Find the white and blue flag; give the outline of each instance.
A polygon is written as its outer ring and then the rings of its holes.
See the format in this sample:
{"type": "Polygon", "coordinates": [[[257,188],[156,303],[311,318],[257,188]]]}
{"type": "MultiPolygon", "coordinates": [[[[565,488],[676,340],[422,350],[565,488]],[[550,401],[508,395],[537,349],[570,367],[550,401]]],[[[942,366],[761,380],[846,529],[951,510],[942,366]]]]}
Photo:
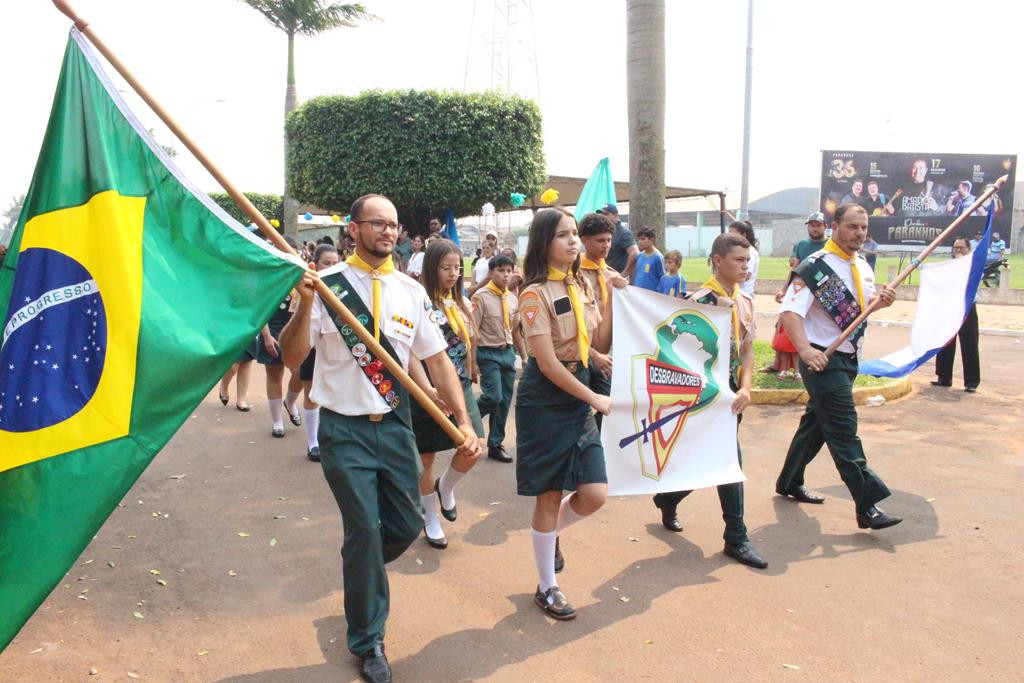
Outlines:
{"type": "Polygon", "coordinates": [[[986,256],[991,238],[994,211],[990,211],[983,237],[970,256],[939,263],[923,265],[914,322],[912,326],[910,345],[879,359],[862,361],[859,368],[860,374],[894,378],[904,377],[936,355],[958,332],[975,301],[986,263],[986,256]]]}

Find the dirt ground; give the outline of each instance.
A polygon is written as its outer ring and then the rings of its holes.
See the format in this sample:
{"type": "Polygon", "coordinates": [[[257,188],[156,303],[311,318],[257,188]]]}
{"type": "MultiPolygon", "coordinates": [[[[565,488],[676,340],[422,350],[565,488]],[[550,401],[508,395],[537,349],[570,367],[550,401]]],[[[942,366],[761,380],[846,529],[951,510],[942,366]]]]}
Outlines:
{"type": "MultiPolygon", "coordinates": [[[[773,495],[774,479],[801,411],[796,407],[751,407],[741,430],[746,474],[746,521],[755,544],[771,564],[765,572],[742,567],[721,554],[722,523],[716,494],[699,491],[680,506],[683,534],[665,532],[648,497],[614,498],[592,518],[569,529],[561,539],[567,563],[559,583],[580,614],[574,622],[557,623],[545,618],[530,600],[536,582],[529,535],[530,501],[514,495],[514,466],[483,460],[459,487],[459,521],[446,526],[450,546],[439,553],[420,540],[390,568],[392,610],[386,642],[398,681],[821,680],[1020,680],[1024,658],[1024,548],[1021,537],[1024,442],[1020,436],[1024,341],[1017,337],[982,336],[983,383],[978,394],[929,387],[931,365],[914,374],[915,392],[905,399],[859,412],[869,462],[894,492],[882,507],[906,520],[890,530],[867,533],[856,528],[852,503],[826,452],[808,470],[809,484],[829,497],[824,506],[803,506],[773,495]]],[[[214,390],[149,468],[54,592],[0,658],[0,681],[228,681],[242,683],[345,681],[357,679],[357,667],[345,649],[340,570],[341,519],[318,466],[306,460],[303,432],[289,425],[286,439],[272,439],[261,385],[253,388],[251,414],[220,407],[214,390]]],[[[873,327],[868,336],[869,356],[905,344],[907,329],[873,327]]]]}

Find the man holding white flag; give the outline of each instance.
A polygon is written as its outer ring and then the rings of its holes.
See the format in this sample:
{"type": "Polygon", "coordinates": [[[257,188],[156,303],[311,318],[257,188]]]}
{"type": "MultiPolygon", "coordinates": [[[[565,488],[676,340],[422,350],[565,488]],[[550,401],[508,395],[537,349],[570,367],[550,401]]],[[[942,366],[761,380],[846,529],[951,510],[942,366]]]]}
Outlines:
{"type": "MultiPolygon", "coordinates": [[[[857,523],[860,528],[880,529],[896,525],[903,520],[879,509],[875,504],[891,494],[884,482],[868,467],[862,444],[857,433],[857,415],[851,388],[858,372],[858,351],[867,324],[862,323],[830,356],[824,352],[857,318],[875,296],[874,273],[858,252],[868,233],[868,216],[862,206],[844,203],[835,211],[832,236],[823,248],[808,257],[794,269],[782,301],[781,313],[783,325],[799,354],[801,370],[809,399],[776,484],[776,493],[807,503],[823,504],[823,497],[807,489],[804,484],[804,470],[826,443],[841,476],[855,502],[857,523]]],[[[886,285],[879,294],[882,308],[891,305],[894,299],[894,291],[886,285]]]]}

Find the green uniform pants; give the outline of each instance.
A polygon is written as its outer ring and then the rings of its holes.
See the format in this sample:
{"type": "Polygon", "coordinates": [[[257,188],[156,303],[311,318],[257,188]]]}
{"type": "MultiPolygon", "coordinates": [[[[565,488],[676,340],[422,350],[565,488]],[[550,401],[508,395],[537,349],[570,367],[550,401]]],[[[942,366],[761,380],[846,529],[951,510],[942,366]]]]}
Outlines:
{"type": "Polygon", "coordinates": [[[383,642],[389,607],[389,590],[385,564],[398,558],[418,536],[423,525],[419,483],[422,467],[412,430],[392,413],[387,413],[381,422],[372,422],[365,416],[343,416],[322,407],[319,437],[323,472],[340,509],[344,530],[344,540],[341,548],[348,649],[358,657],[383,642]]]}
{"type": "Polygon", "coordinates": [[[488,448],[502,445],[505,438],[505,431],[513,394],[516,374],[515,367],[516,354],[512,345],[502,349],[491,347],[478,347],[477,352],[477,359],[480,375],[481,394],[478,400],[478,405],[481,416],[489,416],[489,429],[487,443],[488,448]]]}
{"type": "Polygon", "coordinates": [[[863,512],[891,494],[889,489],[867,465],[862,443],[857,434],[857,415],[851,388],[859,370],[856,355],[836,352],[831,357],[825,371],[818,373],[813,372],[801,361],[799,365],[809,398],[798,428],[792,440],[786,459],[777,481],[777,490],[790,491],[804,484],[805,468],[815,457],[823,445],[827,445],[840,475],[850,492],[855,503],[857,512],[863,512]]]}
{"type": "MultiPolygon", "coordinates": [[[[749,541],[744,519],[744,492],[743,481],[716,486],[725,525],[723,540],[730,545],[739,545],[749,541]]],[[[658,494],[658,501],[661,506],[670,506],[674,507],[693,491],[686,491],[670,492],[658,494]]],[[[742,454],[737,440],[737,456],[741,468],[742,466],[742,454]]],[[[742,414],[739,414],[737,424],[737,428],[742,418],[742,414]]]]}

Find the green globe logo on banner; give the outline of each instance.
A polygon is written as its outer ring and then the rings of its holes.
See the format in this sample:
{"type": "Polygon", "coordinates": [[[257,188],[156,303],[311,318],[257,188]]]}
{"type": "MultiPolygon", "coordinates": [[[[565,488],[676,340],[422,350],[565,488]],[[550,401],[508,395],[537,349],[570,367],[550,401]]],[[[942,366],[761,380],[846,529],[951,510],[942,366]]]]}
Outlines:
{"type": "Polygon", "coordinates": [[[704,315],[691,311],[678,311],[653,329],[656,347],[653,354],[640,354],[632,357],[633,387],[647,387],[645,392],[633,391],[633,419],[637,432],[621,440],[619,446],[624,448],[633,442],[637,443],[643,475],[658,480],[669,462],[676,443],[684,430],[687,417],[712,404],[720,394],[720,388],[711,371],[719,357],[719,331],[704,315]],[[697,365],[684,359],[681,347],[686,348],[685,357],[702,359],[697,365]],[[649,442],[653,449],[644,448],[649,442]]]}

